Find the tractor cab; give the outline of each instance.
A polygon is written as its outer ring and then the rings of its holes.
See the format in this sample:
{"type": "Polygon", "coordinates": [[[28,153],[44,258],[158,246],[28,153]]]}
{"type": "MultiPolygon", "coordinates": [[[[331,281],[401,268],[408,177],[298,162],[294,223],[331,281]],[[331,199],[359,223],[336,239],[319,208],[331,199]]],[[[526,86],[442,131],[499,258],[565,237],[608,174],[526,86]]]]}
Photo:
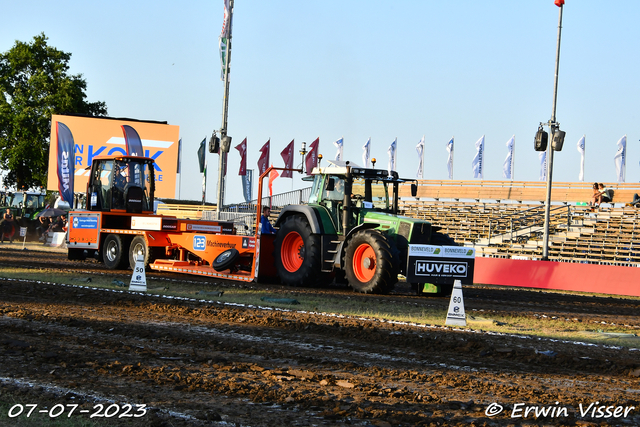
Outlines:
{"type": "MultiPolygon", "coordinates": [[[[346,233],[355,226],[362,223],[369,212],[375,212],[398,215],[398,194],[399,184],[409,181],[399,178],[397,172],[360,167],[346,162],[332,161],[328,167],[313,169],[314,181],[309,200],[309,205],[318,205],[326,209],[337,232],[346,233]]],[[[418,190],[415,183],[412,187],[412,193],[418,190]]]]}
{"type": "Polygon", "coordinates": [[[150,158],[131,156],[120,156],[118,157],[97,157],[93,159],[90,177],[87,187],[88,210],[95,211],[119,211],[131,213],[153,212],[155,183],[154,168],[154,160],[150,158]]]}
{"type": "Polygon", "coordinates": [[[27,221],[35,218],[35,214],[45,207],[45,193],[34,191],[18,191],[14,192],[8,191],[2,191],[0,194],[0,208],[3,212],[7,208],[11,209],[16,219],[26,226],[27,221]]]}

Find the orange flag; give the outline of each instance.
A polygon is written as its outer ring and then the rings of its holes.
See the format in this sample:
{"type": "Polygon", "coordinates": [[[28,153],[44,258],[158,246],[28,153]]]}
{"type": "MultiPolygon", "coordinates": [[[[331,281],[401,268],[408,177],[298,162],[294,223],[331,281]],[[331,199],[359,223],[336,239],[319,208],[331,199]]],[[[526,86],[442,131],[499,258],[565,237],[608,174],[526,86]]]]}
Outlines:
{"type": "Polygon", "coordinates": [[[278,171],[274,169],[270,172],[269,176],[269,180],[268,184],[269,190],[269,196],[271,197],[273,192],[272,189],[273,182],[279,175],[278,171]]]}

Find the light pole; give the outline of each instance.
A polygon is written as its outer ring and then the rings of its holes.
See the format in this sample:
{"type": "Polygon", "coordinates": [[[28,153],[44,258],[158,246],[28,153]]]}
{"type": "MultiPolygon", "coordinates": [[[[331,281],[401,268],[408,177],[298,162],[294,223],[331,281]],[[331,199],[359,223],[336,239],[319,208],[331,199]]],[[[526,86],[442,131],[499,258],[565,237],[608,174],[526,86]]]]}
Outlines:
{"type": "Polygon", "coordinates": [[[559,14],[555,73],[553,100],[552,113],[551,118],[547,124],[549,126],[551,134],[551,143],[547,144],[547,182],[545,208],[543,247],[543,260],[548,260],[549,250],[550,207],[551,203],[552,180],[553,164],[553,157],[554,151],[561,151],[565,133],[559,130],[559,124],[556,120],[557,94],[559,66],[563,6],[564,1],[555,3],[559,6],[559,14]]]}
{"type": "MultiPolygon", "coordinates": [[[[225,58],[224,81],[224,87],[222,125],[220,131],[219,161],[218,170],[218,181],[216,211],[216,217],[219,221],[221,209],[224,204],[225,183],[224,170],[225,170],[226,156],[230,149],[231,139],[227,134],[228,103],[229,89],[229,79],[231,50],[232,24],[234,4],[234,0],[229,0],[229,18],[228,23],[225,58]]],[[[213,138],[217,138],[214,131],[213,138]]]]}

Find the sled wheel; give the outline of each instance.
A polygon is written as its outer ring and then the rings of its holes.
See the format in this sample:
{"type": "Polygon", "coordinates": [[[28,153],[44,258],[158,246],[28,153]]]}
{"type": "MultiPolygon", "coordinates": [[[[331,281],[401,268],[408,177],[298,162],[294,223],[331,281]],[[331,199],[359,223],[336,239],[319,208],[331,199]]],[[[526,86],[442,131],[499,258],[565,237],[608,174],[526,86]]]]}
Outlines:
{"type": "Polygon", "coordinates": [[[314,286],[327,277],[321,271],[320,236],[311,233],[311,228],[306,219],[300,216],[291,216],[286,219],[278,231],[275,241],[275,255],[276,269],[283,284],[291,286],[314,286]]]}
{"type": "Polygon", "coordinates": [[[235,266],[235,262],[239,257],[239,251],[234,248],[225,251],[218,255],[212,263],[212,267],[219,272],[229,269],[235,266]]]}
{"type": "Polygon", "coordinates": [[[392,289],[397,281],[398,267],[398,257],[393,255],[395,249],[392,243],[386,236],[375,230],[360,230],[352,237],[347,245],[345,260],[345,269],[346,277],[351,287],[356,291],[366,293],[370,292],[385,293],[392,289]]]}
{"type": "Polygon", "coordinates": [[[109,234],[104,241],[103,250],[103,261],[106,267],[110,269],[120,269],[126,266],[127,257],[124,254],[126,253],[125,240],[119,234],[109,234]]]}

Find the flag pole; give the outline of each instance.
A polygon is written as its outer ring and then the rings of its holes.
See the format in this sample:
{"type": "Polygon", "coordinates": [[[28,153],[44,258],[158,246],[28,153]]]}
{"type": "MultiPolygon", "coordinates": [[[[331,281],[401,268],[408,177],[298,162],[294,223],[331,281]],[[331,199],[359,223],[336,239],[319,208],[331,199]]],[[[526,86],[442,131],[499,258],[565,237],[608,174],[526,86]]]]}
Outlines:
{"type": "Polygon", "coordinates": [[[226,43],[224,79],[224,87],[222,125],[220,130],[221,140],[219,151],[218,181],[216,211],[216,217],[219,221],[221,209],[224,203],[225,183],[225,179],[224,175],[226,159],[223,150],[223,145],[225,146],[227,153],[229,149],[230,141],[223,143],[227,138],[228,106],[229,86],[230,58],[231,57],[232,21],[234,5],[234,0],[229,0],[229,10],[228,33],[226,43]]]}

